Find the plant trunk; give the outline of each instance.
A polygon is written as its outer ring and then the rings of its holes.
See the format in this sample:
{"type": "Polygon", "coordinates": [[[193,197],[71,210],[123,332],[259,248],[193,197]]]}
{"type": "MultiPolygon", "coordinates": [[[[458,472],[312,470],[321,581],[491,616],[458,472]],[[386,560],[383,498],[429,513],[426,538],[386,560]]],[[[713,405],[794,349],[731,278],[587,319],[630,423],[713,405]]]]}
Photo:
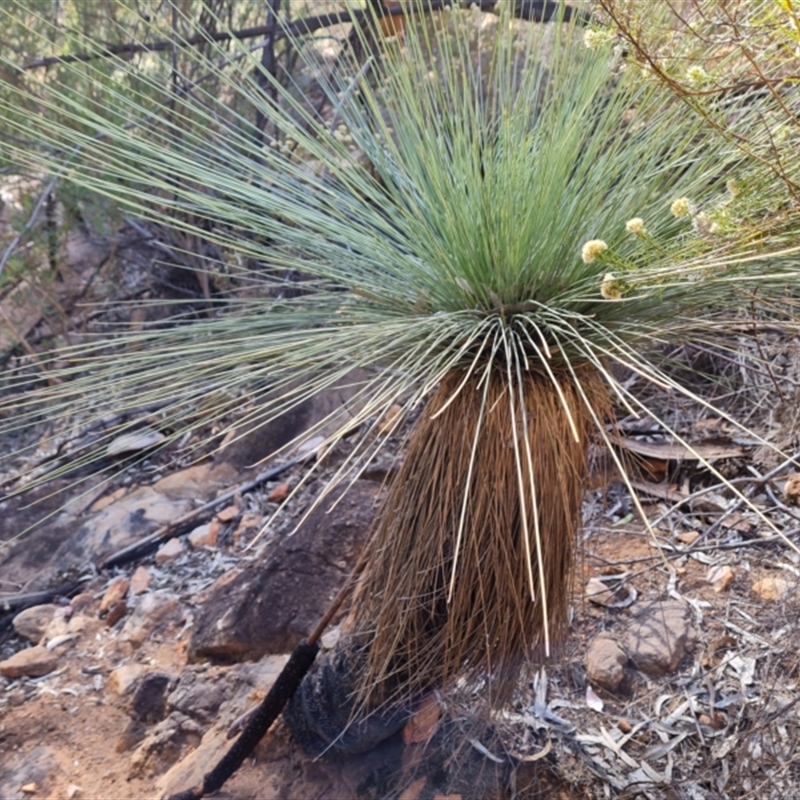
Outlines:
{"type": "Polygon", "coordinates": [[[578,376],[586,401],[567,374],[561,381],[561,395],[548,377],[529,372],[522,375],[522,384],[510,386],[507,374],[497,369],[485,380],[455,372],[446,377],[433,396],[410,439],[405,461],[394,481],[379,520],[371,558],[353,602],[351,613],[353,646],[365,655],[366,665],[361,675],[359,698],[368,707],[407,700],[462,676],[486,682],[489,703],[499,704],[509,698],[525,660],[542,658],[566,633],[587,460],[587,442],[594,423],[585,401],[590,402],[600,420],[607,416],[610,401],[599,376],[589,369],[578,376]]]}

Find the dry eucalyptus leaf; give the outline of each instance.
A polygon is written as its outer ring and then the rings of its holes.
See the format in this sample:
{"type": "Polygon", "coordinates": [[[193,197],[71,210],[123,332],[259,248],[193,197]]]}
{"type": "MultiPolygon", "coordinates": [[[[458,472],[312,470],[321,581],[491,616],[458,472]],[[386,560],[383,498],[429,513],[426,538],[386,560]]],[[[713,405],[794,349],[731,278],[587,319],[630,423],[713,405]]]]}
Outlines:
{"type": "Polygon", "coordinates": [[[112,440],[108,445],[106,451],[107,456],[116,456],[128,452],[133,452],[148,449],[157,445],[165,440],[165,435],[155,429],[145,428],[135,432],[123,434],[112,440]]]}
{"type": "Polygon", "coordinates": [[[604,707],[604,702],[596,693],[590,685],[587,685],[586,694],[586,702],[588,707],[597,712],[602,712],[604,707]]]}

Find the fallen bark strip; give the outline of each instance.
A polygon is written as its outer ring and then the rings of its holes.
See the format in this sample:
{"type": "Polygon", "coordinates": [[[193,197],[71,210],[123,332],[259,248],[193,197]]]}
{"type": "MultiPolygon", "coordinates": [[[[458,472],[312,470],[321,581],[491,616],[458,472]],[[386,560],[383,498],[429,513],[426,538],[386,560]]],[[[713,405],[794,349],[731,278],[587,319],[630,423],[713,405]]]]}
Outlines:
{"type": "Polygon", "coordinates": [[[313,454],[305,454],[261,473],[253,479],[237,486],[203,505],[184,514],[159,528],[153,533],[133,544],[121,549],[102,561],[97,567],[102,570],[128,563],[152,548],[155,544],[166,541],[179,535],[178,531],[189,522],[194,522],[204,515],[215,510],[219,506],[233,499],[236,495],[248,492],[266,482],[272,480],[291,468],[314,457],[313,454]]]}

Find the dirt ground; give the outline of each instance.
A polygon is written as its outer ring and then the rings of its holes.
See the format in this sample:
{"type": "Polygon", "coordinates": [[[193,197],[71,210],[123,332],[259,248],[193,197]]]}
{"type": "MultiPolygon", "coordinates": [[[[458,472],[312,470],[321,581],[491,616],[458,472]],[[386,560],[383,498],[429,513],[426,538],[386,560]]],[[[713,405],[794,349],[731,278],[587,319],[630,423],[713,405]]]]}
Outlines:
{"type": "MultiPolygon", "coordinates": [[[[420,800],[491,797],[642,798],[649,800],[784,800],[800,793],[798,633],[800,563],[797,465],[753,441],[742,441],[725,421],[666,396],[650,398],[677,431],[708,454],[702,463],[662,431],[619,416],[619,451],[636,463],[634,484],[625,485],[601,453],[585,498],[583,560],[575,582],[571,636],[557,656],[534,673],[522,672],[512,707],[488,720],[468,690],[437,698],[436,722],[422,735],[405,732],[371,754],[350,760],[308,758],[279,723],[217,797],[235,800],[250,798],[390,798],[420,800]],[[685,611],[680,650],[667,653],[668,668],[649,672],[629,639],[644,607],[676,603],[685,611]],[[611,690],[589,677],[600,673],[590,654],[599,637],[623,649],[611,690]],[[722,485],[721,475],[734,481],[740,496],[722,485]]],[[[195,784],[227,747],[226,732],[232,722],[263,696],[280,665],[270,655],[255,665],[186,664],[193,615],[202,603],[204,588],[253,557],[231,533],[246,512],[264,516],[272,486],[249,493],[217,543],[160,563],[154,554],[91,577],[81,588],[82,604],[71,612],[81,623],[48,639],[56,666],[39,677],[0,677],[0,799],[155,798],[195,784]],[[198,714],[202,694],[155,719],[136,721],[127,683],[147,672],[218,688],[219,702],[211,713],[198,714]],[[127,609],[115,622],[99,609],[113,579],[132,577],[141,566],[151,574],[150,592],[171,594],[170,614],[146,620],[145,635],[134,645],[124,632],[134,613],[127,609]]],[[[772,373],[750,376],[727,404],[750,403],[750,425],[784,453],[796,450],[796,341],[772,333],[757,344],[772,373]],[[790,402],[771,396],[777,379],[790,402]]],[[[713,356],[677,348],[668,355],[681,369],[713,371],[713,356]]],[[[30,589],[0,563],[0,602],[30,589]]],[[[32,645],[10,629],[0,645],[0,662],[32,645]]],[[[5,532],[26,528],[30,511],[2,509],[5,532]]],[[[111,484],[91,498],[123,497],[138,484],[111,484]]],[[[280,480],[298,482],[304,467],[297,467],[280,480]]],[[[715,387],[733,378],[720,367],[715,387]]],[[[297,504],[310,502],[313,485],[297,504]]],[[[187,466],[176,462],[158,474],[187,466]]],[[[729,348],[753,346],[735,340],[729,348]]],[[[143,473],[138,488],[149,488],[143,473]]]]}

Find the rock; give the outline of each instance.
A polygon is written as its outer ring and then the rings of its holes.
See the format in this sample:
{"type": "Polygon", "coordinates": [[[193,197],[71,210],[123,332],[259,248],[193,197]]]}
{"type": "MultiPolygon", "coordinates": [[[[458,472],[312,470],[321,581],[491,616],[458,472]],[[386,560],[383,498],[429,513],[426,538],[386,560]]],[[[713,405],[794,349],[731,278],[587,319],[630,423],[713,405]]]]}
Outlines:
{"type": "Polygon", "coordinates": [[[613,591],[607,587],[607,585],[597,577],[591,577],[587,583],[584,590],[584,594],[587,600],[596,605],[609,606],[615,602],[615,596],[613,591]]]}
{"type": "Polygon", "coordinates": [[[229,464],[212,465],[208,463],[192,466],[167,476],[156,482],[152,487],[154,491],[173,501],[194,501],[199,498],[211,501],[218,490],[227,488],[236,482],[239,477],[237,470],[229,464]]]}
{"type": "Polygon", "coordinates": [[[128,609],[126,601],[123,599],[114,604],[107,614],[105,622],[107,627],[111,628],[124,617],[128,609]]]}
{"type": "Polygon", "coordinates": [[[151,724],[163,720],[166,715],[167,705],[167,696],[170,686],[174,680],[172,676],[162,672],[148,672],[138,678],[132,690],[131,698],[126,710],[134,720],[147,724],[151,724]]]}
{"type": "Polygon", "coordinates": [[[289,495],[290,489],[290,485],[284,482],[279,484],[271,490],[267,496],[267,500],[270,502],[282,502],[289,495]]]}
{"type": "Polygon", "coordinates": [[[110,673],[107,685],[109,690],[118,697],[126,695],[131,689],[139,678],[147,672],[147,667],[141,664],[135,663],[129,663],[121,666],[115,669],[110,673]]]}
{"type": "Polygon", "coordinates": [[[190,545],[193,549],[200,549],[204,547],[216,547],[221,529],[221,524],[218,520],[214,520],[208,523],[197,527],[190,532],[187,537],[190,545]]]}
{"type": "Polygon", "coordinates": [[[39,677],[50,673],[57,667],[60,655],[44,647],[38,645],[18,652],[0,663],[0,675],[10,678],[31,677],[39,677]]]}
{"type": "MultiPolygon", "coordinates": [[[[261,423],[258,412],[249,415],[252,421],[243,423],[232,438],[220,450],[219,457],[240,470],[249,468],[268,458],[293,440],[300,439],[305,431],[315,428],[315,434],[326,436],[336,430],[344,421],[352,418],[364,401],[364,396],[356,397],[361,388],[360,384],[370,377],[364,370],[353,370],[334,385],[301,402],[266,424],[261,423]]],[[[276,398],[265,397],[265,402],[276,398]]]]}
{"type": "Polygon", "coordinates": [[[138,566],[130,580],[129,595],[134,596],[144,593],[148,589],[152,579],[150,574],[144,566],[138,566]]]}
{"type": "Polygon", "coordinates": [[[78,612],[86,610],[88,606],[94,602],[94,595],[88,592],[83,592],[76,595],[71,599],[70,604],[74,611],[78,611],[78,612]]]}
{"type": "Polygon", "coordinates": [[[38,644],[42,639],[49,624],[60,607],[53,604],[44,604],[27,608],[16,615],[12,620],[12,625],[16,633],[29,641],[38,644]]]}
{"type": "Polygon", "coordinates": [[[231,521],[239,515],[240,511],[238,506],[234,504],[223,509],[216,514],[216,519],[223,523],[231,521]]]}
{"type": "MultiPolygon", "coordinates": [[[[266,695],[287,661],[289,656],[281,655],[264,657],[260,662],[237,664],[230,668],[215,668],[219,683],[225,687],[225,698],[216,721],[204,734],[201,743],[196,750],[190,752],[178,763],[173,766],[157,783],[157,794],[162,797],[167,796],[202,782],[203,776],[230,749],[232,740],[226,735],[232,723],[254,707],[266,695]]],[[[295,792],[278,794],[262,791],[258,797],[306,797],[295,792]]],[[[203,675],[197,675],[195,686],[205,682],[203,675]]],[[[271,752],[274,743],[267,745],[271,752]]],[[[344,793],[331,796],[349,796],[344,793]]],[[[264,775],[264,781],[269,780],[269,776],[264,775]]],[[[197,669],[192,667],[187,673],[197,669]]]]}
{"type": "Polygon", "coordinates": [[[333,757],[348,756],[366,752],[399,732],[410,717],[411,709],[400,705],[374,711],[364,719],[354,719],[354,677],[362,666],[357,655],[353,655],[346,645],[340,644],[333,650],[319,656],[284,709],[283,716],[295,739],[310,756],[318,757],[324,754],[333,757]]]}
{"type": "Polygon", "coordinates": [[[177,537],[169,540],[159,548],[155,555],[155,561],[157,565],[162,566],[166,563],[184,554],[185,548],[182,541],[177,537]]]}
{"type": "Polygon", "coordinates": [[[117,738],[115,745],[115,751],[118,753],[124,753],[138,746],[144,739],[147,734],[147,729],[144,724],[136,720],[129,720],[128,724],[124,728],[117,738]]]}
{"type": "Polygon", "coordinates": [[[178,712],[174,712],[166,719],[159,723],[155,727],[145,738],[131,757],[129,773],[129,779],[159,775],[181,759],[187,749],[196,747],[201,739],[198,731],[188,718],[178,712]]]}
{"type": "Polygon", "coordinates": [[[192,717],[207,725],[214,720],[221,705],[227,699],[228,689],[226,681],[204,680],[198,677],[192,669],[188,668],[182,672],[178,679],[177,684],[167,699],[170,709],[179,711],[188,717],[192,717]]]}
{"type": "Polygon", "coordinates": [[[92,504],[89,510],[93,513],[101,511],[124,496],[127,492],[128,488],[123,486],[110,493],[107,495],[101,497],[92,504]]]}
{"type": "Polygon", "coordinates": [[[243,515],[236,529],[233,534],[232,539],[234,544],[238,545],[245,533],[252,531],[256,531],[260,529],[264,521],[264,517],[260,514],[254,513],[248,513],[243,515]]]}
{"type": "Polygon", "coordinates": [[[104,614],[126,596],[129,588],[129,581],[125,576],[120,576],[115,578],[110,582],[102,599],[100,604],[99,613],[104,614]]]}
{"type": "Polygon", "coordinates": [[[66,635],[70,632],[70,620],[67,620],[63,615],[55,615],[48,625],[44,633],[43,639],[47,641],[66,635]]]}
{"type": "Polygon", "coordinates": [[[673,672],[685,655],[693,650],[697,639],[696,633],[690,622],[689,610],[685,605],[677,601],[668,601],[661,603],[649,603],[643,606],[634,617],[629,626],[622,645],[637,669],[648,674],[661,675],[673,672]]]}
{"type": "Polygon", "coordinates": [[[135,647],[139,647],[146,638],[165,629],[168,625],[178,617],[181,609],[179,601],[175,596],[163,591],[154,591],[142,596],[120,633],[120,638],[130,643],[135,647]]]}
{"type": "Polygon", "coordinates": [[[226,661],[260,658],[264,654],[288,652],[312,630],[345,580],[367,537],[380,487],[370,482],[358,482],[338,505],[333,513],[327,513],[332,500],[320,506],[294,535],[269,547],[262,560],[249,565],[236,576],[213,587],[197,615],[187,655],[190,662],[209,658],[226,661]]]}
{"type": "Polygon", "coordinates": [[[735,575],[731,567],[725,565],[710,568],[706,576],[706,581],[713,586],[715,592],[719,593],[729,588],[735,579],[735,575]]]}
{"type": "Polygon", "coordinates": [[[598,634],[591,643],[587,652],[586,659],[587,676],[591,684],[601,687],[611,692],[615,692],[619,687],[625,676],[624,668],[628,661],[628,656],[614,639],[607,634],[598,634]]]}
{"type": "Polygon", "coordinates": [[[757,582],[752,586],[752,590],[761,600],[769,602],[782,599],[787,593],[790,587],[789,581],[781,577],[768,577],[757,582]]]}
{"type": "Polygon", "coordinates": [[[76,614],[69,620],[68,627],[68,633],[82,633],[92,626],[92,620],[84,614],[76,614]]]}
{"type": "Polygon", "coordinates": [[[134,543],[152,532],[161,525],[169,522],[189,510],[191,506],[189,499],[167,497],[152,487],[142,487],[129,493],[89,519],[69,542],[69,555],[78,558],[80,563],[89,560],[95,561],[117,550],[134,543]]]}

